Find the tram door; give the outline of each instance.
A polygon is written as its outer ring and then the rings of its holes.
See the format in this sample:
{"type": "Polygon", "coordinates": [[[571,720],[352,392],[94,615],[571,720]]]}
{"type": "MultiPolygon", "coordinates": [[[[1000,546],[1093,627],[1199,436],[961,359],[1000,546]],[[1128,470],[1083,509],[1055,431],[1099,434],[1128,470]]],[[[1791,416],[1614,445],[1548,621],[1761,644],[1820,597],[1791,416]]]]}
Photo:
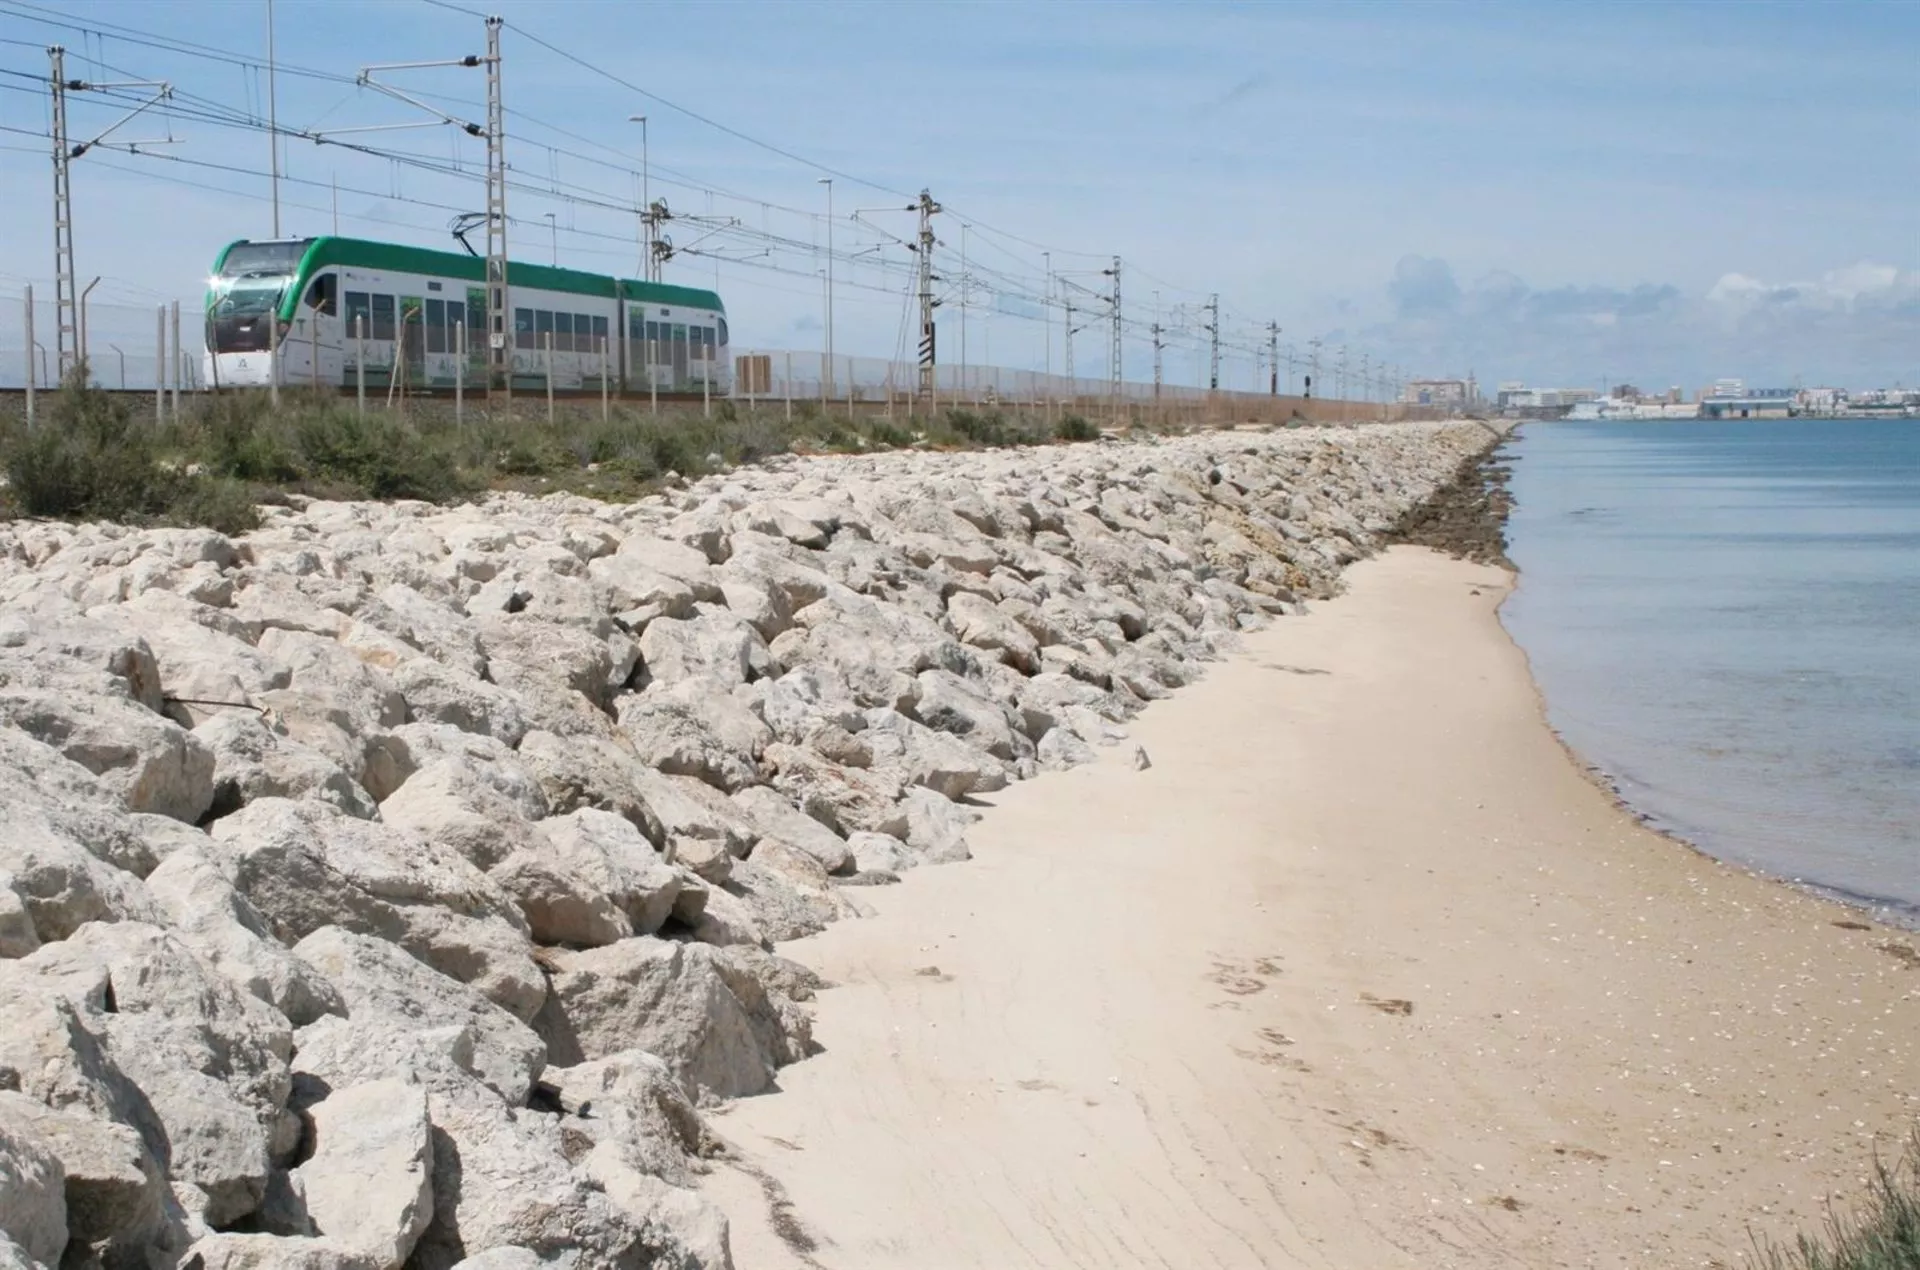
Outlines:
{"type": "Polygon", "coordinates": [[[677,323],[671,326],[670,345],[672,360],[672,386],[676,389],[681,389],[690,382],[688,354],[688,329],[686,325],[677,323]]]}
{"type": "Polygon", "coordinates": [[[468,287],[466,293],[466,324],[467,355],[466,382],[470,385],[486,385],[489,372],[489,318],[487,310],[487,295],[485,287],[468,287]]]}

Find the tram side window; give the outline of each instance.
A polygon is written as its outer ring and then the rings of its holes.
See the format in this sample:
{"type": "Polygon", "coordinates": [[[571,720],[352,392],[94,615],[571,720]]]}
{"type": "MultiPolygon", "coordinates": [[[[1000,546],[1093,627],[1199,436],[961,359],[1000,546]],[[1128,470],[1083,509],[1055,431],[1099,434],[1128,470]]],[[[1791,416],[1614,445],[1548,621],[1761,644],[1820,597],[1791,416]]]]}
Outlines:
{"type": "Polygon", "coordinates": [[[573,337],[574,315],[562,312],[554,314],[554,326],[555,334],[554,347],[557,352],[573,352],[573,337]]]}
{"type": "Polygon", "coordinates": [[[575,352],[590,353],[597,351],[598,345],[593,336],[592,317],[584,314],[574,314],[575,352]]]}
{"type": "Polygon", "coordinates": [[[599,353],[604,347],[610,357],[617,355],[609,338],[609,319],[602,316],[591,317],[592,324],[592,351],[599,353]]]}
{"type": "Polygon", "coordinates": [[[448,351],[448,335],[446,319],[446,304],[444,300],[430,298],[425,300],[425,327],[426,351],[430,353],[443,353],[448,351]]]}
{"type": "Polygon", "coordinates": [[[730,343],[728,333],[728,327],[725,317],[718,318],[718,344],[724,347],[730,343]]]}
{"type": "Polygon", "coordinates": [[[627,332],[629,340],[636,342],[644,341],[647,337],[643,310],[637,307],[630,307],[628,311],[628,325],[627,332]]]}
{"type": "Polygon", "coordinates": [[[662,354],[658,344],[661,338],[660,323],[650,321],[645,323],[645,339],[648,349],[649,359],[655,364],[660,364],[662,354]]]}
{"type": "Polygon", "coordinates": [[[536,335],[534,327],[534,311],[529,308],[515,308],[514,313],[515,347],[518,349],[531,350],[536,347],[536,335]]]}
{"type": "Polygon", "coordinates": [[[388,295],[373,295],[371,299],[372,316],[370,337],[376,340],[390,341],[395,339],[396,332],[395,313],[395,297],[388,295]]]}
{"type": "Polygon", "coordinates": [[[371,335],[371,316],[370,297],[368,293],[348,291],[344,296],[345,307],[346,333],[351,337],[366,337],[371,335]]]}
{"type": "Polygon", "coordinates": [[[306,305],[320,314],[331,315],[337,311],[337,274],[325,273],[316,278],[308,289],[305,300],[306,305]]]}
{"type": "Polygon", "coordinates": [[[536,348],[544,350],[549,347],[554,331],[554,316],[550,311],[538,310],[534,313],[535,323],[536,348]]]}

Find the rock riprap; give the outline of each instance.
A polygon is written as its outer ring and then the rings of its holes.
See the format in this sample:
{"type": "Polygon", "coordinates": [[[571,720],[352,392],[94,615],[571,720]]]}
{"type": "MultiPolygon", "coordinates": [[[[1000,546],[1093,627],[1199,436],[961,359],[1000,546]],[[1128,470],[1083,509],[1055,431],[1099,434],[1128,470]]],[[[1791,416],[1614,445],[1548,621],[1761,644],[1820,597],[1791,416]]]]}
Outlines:
{"type": "Polygon", "coordinates": [[[768,1089],[778,1068],[810,1053],[813,976],[772,948],[862,912],[864,891],[924,864],[966,860],[971,796],[1093,759],[1145,703],[1190,681],[1249,629],[1336,589],[1339,570],[1492,439],[1480,424],[1248,431],[1010,451],[777,459],[619,507],[566,496],[497,495],[464,507],[291,500],[240,540],[207,531],[14,522],[0,532],[0,1260],[8,1264],[445,1270],[456,1265],[729,1267],[726,1220],[697,1188],[717,1144],[701,1108],[768,1089]]]}

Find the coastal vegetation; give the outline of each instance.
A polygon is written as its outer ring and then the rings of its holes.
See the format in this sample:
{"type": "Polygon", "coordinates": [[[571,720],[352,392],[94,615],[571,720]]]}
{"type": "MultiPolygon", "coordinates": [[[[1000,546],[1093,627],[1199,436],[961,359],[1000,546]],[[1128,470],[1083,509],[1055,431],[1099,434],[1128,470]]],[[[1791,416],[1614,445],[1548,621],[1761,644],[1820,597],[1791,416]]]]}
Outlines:
{"type": "Polygon", "coordinates": [[[1877,1157],[1867,1195],[1853,1211],[1831,1211],[1823,1231],[1816,1235],[1802,1234],[1790,1249],[1773,1244],[1760,1250],[1758,1264],[1765,1270],[1920,1270],[1920,1130],[1909,1139],[1901,1159],[1891,1163],[1877,1157]]]}
{"type": "Polygon", "coordinates": [[[1097,439],[1099,427],[1072,413],[1055,420],[1018,412],[952,408],[910,421],[821,410],[815,402],[752,410],[717,402],[711,412],[677,406],[662,414],[616,406],[607,418],[575,404],[548,421],[544,411],[491,419],[476,405],[458,425],[444,402],[433,402],[407,416],[382,410],[365,413],[338,397],[286,389],[276,407],[265,392],[230,393],[199,400],[163,426],[155,426],[128,398],[87,386],[82,371],[43,401],[39,426],[29,432],[18,420],[0,426],[0,467],[6,474],[0,514],[204,526],[235,534],[257,524],[256,504],[283,502],[286,495],[452,502],[492,489],[574,493],[621,502],[641,497],[675,476],[689,478],[789,452],[859,453],[911,448],[971,449],[1097,439]]]}

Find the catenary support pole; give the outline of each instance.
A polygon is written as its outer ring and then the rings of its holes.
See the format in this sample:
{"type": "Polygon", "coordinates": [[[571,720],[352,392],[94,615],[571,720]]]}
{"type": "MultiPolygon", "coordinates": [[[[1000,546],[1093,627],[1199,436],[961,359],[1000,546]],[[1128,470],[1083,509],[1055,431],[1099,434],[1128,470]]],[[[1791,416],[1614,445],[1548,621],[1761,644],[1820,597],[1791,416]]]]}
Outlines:
{"type": "Polygon", "coordinates": [[[36,343],[34,335],[34,304],[33,289],[30,285],[25,288],[24,310],[25,362],[25,403],[27,428],[32,431],[36,421],[36,370],[35,357],[36,343]]]}
{"type": "Polygon", "coordinates": [[[463,322],[456,322],[454,329],[455,333],[455,402],[456,429],[464,429],[464,384],[468,349],[467,344],[467,325],[463,322]]]}
{"type": "Polygon", "coordinates": [[[170,361],[171,377],[171,413],[176,423],[180,417],[180,398],[184,367],[184,361],[181,342],[181,310],[179,300],[170,303],[171,353],[170,361]]]}
{"type": "Polygon", "coordinates": [[[273,237],[279,240],[281,233],[279,186],[279,158],[280,150],[277,133],[277,110],[274,6],[273,0],[266,0],[267,38],[268,63],[267,70],[271,184],[272,196],[273,237]]]}
{"type": "Polygon", "coordinates": [[[610,421],[610,372],[608,338],[603,336],[600,340],[600,364],[602,419],[603,423],[610,421]]]}
{"type": "Polygon", "coordinates": [[[550,428],[555,420],[555,401],[553,363],[554,341],[552,332],[548,332],[545,337],[544,358],[544,376],[546,387],[547,421],[550,428]]]}
{"type": "Polygon", "coordinates": [[[156,309],[156,374],[155,397],[155,427],[163,426],[166,420],[166,399],[165,394],[167,349],[166,326],[166,305],[158,305],[156,309]]]}
{"type": "Polygon", "coordinates": [[[358,416],[364,417],[366,409],[365,355],[365,336],[366,316],[358,313],[355,317],[356,408],[358,416]]]}

